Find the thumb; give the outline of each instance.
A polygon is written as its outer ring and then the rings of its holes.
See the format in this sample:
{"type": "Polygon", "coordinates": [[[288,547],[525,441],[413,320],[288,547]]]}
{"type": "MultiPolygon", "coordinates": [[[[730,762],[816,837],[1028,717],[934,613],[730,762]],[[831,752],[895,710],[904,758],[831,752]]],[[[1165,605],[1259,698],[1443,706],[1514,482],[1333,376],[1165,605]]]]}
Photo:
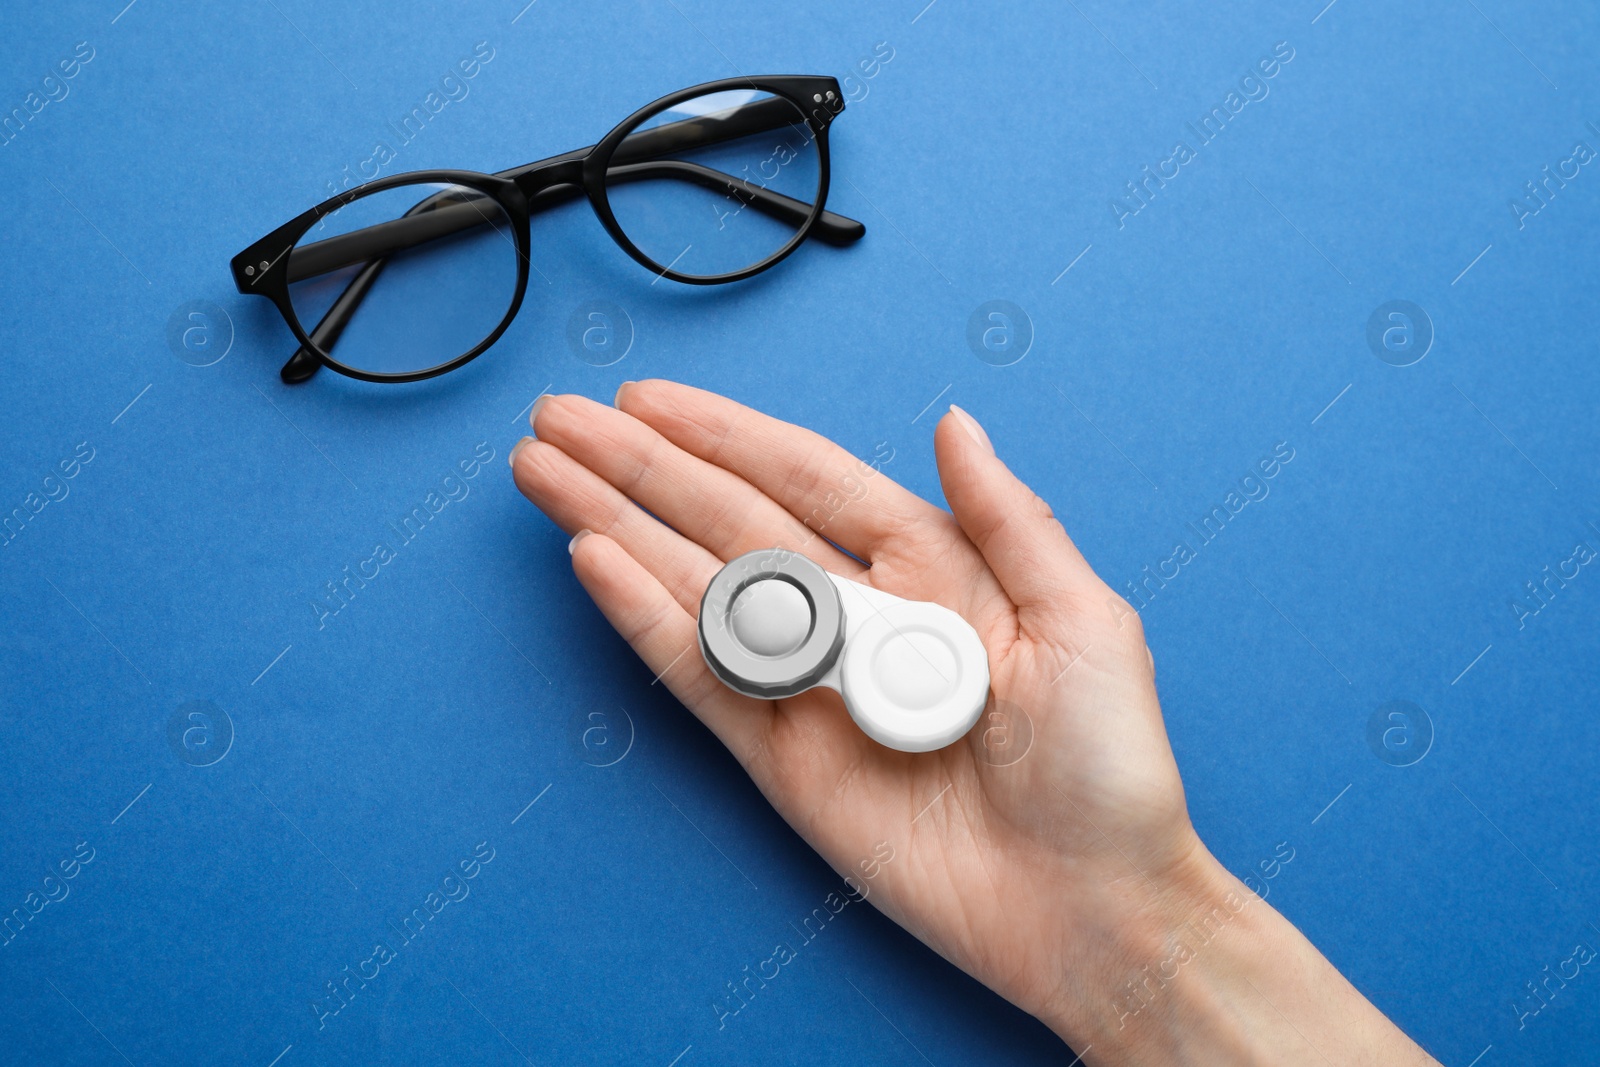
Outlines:
{"type": "Polygon", "coordinates": [[[1039,612],[1059,611],[1065,601],[1085,602],[1104,587],[1044,500],[1016,477],[998,457],[987,434],[972,416],[954,404],[935,429],[935,450],[943,491],[956,519],[1018,609],[1032,609],[1039,612]]]}

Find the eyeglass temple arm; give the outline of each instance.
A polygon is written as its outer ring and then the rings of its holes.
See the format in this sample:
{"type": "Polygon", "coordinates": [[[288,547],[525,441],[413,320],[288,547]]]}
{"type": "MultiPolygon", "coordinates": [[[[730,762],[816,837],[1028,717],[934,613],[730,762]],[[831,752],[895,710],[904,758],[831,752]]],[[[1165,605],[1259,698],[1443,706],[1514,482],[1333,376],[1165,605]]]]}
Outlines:
{"type": "MultiPolygon", "coordinates": [[[[782,97],[769,97],[763,100],[739,104],[719,111],[691,117],[630,133],[615,147],[610,162],[616,164],[640,162],[678,151],[705,147],[786,127],[796,130],[809,141],[814,135],[811,129],[797,119],[796,106],[782,97]]],[[[831,121],[831,108],[817,115],[818,122],[831,121]]]]}
{"type": "MultiPolygon", "coordinates": [[[[386,254],[370,257],[332,304],[309,336],[313,345],[325,352],[331,349],[387,263],[386,254]]],[[[280,370],[280,377],[287,385],[307,381],[321,366],[321,361],[305,346],[300,346],[280,370]]],[[[452,193],[444,191],[424,199],[412,207],[400,221],[427,221],[427,215],[443,214],[452,209],[435,207],[452,193]]],[[[296,280],[292,272],[295,256],[290,254],[291,281],[296,280]]],[[[439,236],[463,227],[454,227],[434,235],[439,236]]],[[[470,208],[476,205],[455,204],[454,208],[470,208]]],[[[478,222],[484,221],[480,210],[478,222]]]]}
{"type": "MultiPolygon", "coordinates": [[[[385,266],[388,254],[488,223],[492,217],[481,206],[487,195],[445,190],[421,200],[397,220],[367,227],[294,250],[286,267],[289,283],[325,274],[356,263],[364,264],[334,301],[308,337],[314,346],[324,352],[330,351],[385,266]],[[443,201],[454,198],[456,203],[445,205],[443,201]]],[[[280,378],[289,385],[305,381],[318,371],[322,363],[307,346],[299,346],[280,370],[280,378]]],[[[541,196],[530,202],[530,210],[541,210],[547,201],[541,196]]]]}
{"type": "MultiPolygon", "coordinates": [[[[458,203],[370,226],[294,249],[288,265],[288,280],[293,283],[486,223],[484,213],[469,199],[458,203]]],[[[677,160],[610,166],[607,177],[628,182],[656,178],[686,180],[710,189],[725,188],[730,195],[764,214],[798,227],[811,215],[812,205],[701,165],[677,160]]],[[[837,246],[850,244],[864,236],[865,226],[859,222],[826,210],[818,218],[813,234],[825,243],[837,246]]],[[[580,187],[566,184],[543,189],[530,200],[530,211],[536,212],[583,195],[580,187]]]]}

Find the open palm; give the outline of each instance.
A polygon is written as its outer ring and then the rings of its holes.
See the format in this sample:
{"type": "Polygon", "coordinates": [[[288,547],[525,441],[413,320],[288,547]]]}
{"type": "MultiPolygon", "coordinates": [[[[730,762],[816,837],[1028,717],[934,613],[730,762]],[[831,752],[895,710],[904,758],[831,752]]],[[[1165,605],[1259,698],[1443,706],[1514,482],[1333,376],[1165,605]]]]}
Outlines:
{"type": "Polygon", "coordinates": [[[530,418],[538,437],[512,453],[515,482],[566,532],[592,531],[572,545],[575,573],[608,619],[660,678],[727,746],[778,811],[839,872],[869,894],[874,904],[948,959],[1029,1012],[1045,1015],[1074,995],[1075,974],[1104,972],[1114,941],[1109,928],[1137,901],[1149,904],[1201,847],[1193,832],[1157,704],[1153,665],[1137,618],[1094,574],[1043,501],[1009,472],[974,421],[953,409],[934,431],[939,472],[953,514],[924,501],[826,439],[708,392],[660,380],[625,384],[612,408],[577,396],[543,397],[530,418]],[[696,613],[706,585],[727,560],[770,546],[799,551],[827,570],[904,598],[936,602],[959,613],[977,630],[988,652],[993,690],[983,718],[965,740],[937,752],[913,754],[886,749],[863,734],[830,689],[772,702],[748,698],[727,689],[710,673],[696,647],[696,613]]]}

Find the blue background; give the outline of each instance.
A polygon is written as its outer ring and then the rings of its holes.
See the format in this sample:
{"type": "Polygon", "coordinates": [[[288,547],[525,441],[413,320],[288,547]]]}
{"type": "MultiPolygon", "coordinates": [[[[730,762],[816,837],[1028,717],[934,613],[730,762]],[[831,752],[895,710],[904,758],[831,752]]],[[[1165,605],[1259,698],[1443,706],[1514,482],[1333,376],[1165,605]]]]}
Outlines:
{"type": "MultiPolygon", "coordinates": [[[[1600,975],[1587,968],[1533,1017],[1525,985],[1600,936],[1595,790],[1600,576],[1587,567],[1540,606],[1523,587],[1600,537],[1594,236],[1600,223],[1600,167],[1586,166],[1534,214],[1510,205],[1581,141],[1600,148],[1600,23],[1591,5],[1480,0],[981,5],[967,0],[810,6],[688,0],[228,5],[116,0],[8,9],[0,37],[2,109],[16,108],[81,40],[95,56],[0,152],[7,197],[0,289],[5,376],[0,511],[30,515],[0,551],[4,691],[0,712],[0,913],[11,914],[82,841],[95,857],[0,950],[0,1060],[35,1063],[791,1063],[1064,1063],[1052,1037],[868,908],[849,908],[722,1031],[709,1005],[839,884],[612,632],[570,575],[564,537],[517,494],[503,464],[541,390],[610,398],[620,381],[658,375],[701,384],[832,436],[860,456],[892,447],[889,475],[938,500],[930,430],[947,402],[970,409],[1115,588],[1142,578],[1281,441],[1296,458],[1142,610],[1195,823],[1220,859],[1259,886],[1381,1008],[1451,1067],[1581,1062],[1600,1039],[1600,975]],[[291,389],[275,373],[294,345],[271,307],[233,293],[227,258],[327,194],[480,41],[494,56],[386,169],[501,169],[592,142],[641,103],[688,84],[747,71],[848,74],[849,107],[833,128],[834,207],[869,226],[854,248],[807,247],[759,280],[712,290],[650,284],[580,203],[537,219],[530,298],[507,336],[468,369],[416,387],[371,387],[327,373],[291,389]],[[416,540],[322,627],[309,604],[484,442],[494,455],[416,540]],[[483,842],[493,861],[336,1016],[310,1008],[483,842]],[[1368,316],[1397,298],[1424,308],[1435,338],[1419,363],[1394,367],[1367,345],[1368,316]],[[593,300],[621,307],[635,336],[624,360],[602,368],[567,341],[567,319],[593,300]],[[1398,699],[1422,708],[1433,736],[1421,761],[1392,767],[1366,739],[1374,711],[1398,699]],[[168,740],[168,722],[192,701],[212,701],[235,735],[220,762],[193,767],[168,740]],[[968,317],[995,298],[1024,309],[1032,345],[1008,367],[968,346],[968,317]],[[1295,55],[1210,145],[1187,130],[1281,41],[1295,55]],[[1198,155],[1133,215],[1111,204],[1182,139],[1198,155]],[[185,347],[168,343],[168,320],[198,299],[218,306],[185,347]],[[46,478],[83,443],[94,453],[45,505],[46,478]],[[894,58],[861,76],[880,41],[894,58]],[[1293,862],[1260,871],[1284,842],[1293,862]]],[[[1427,734],[1414,714],[1398,750],[1427,734]]]]}

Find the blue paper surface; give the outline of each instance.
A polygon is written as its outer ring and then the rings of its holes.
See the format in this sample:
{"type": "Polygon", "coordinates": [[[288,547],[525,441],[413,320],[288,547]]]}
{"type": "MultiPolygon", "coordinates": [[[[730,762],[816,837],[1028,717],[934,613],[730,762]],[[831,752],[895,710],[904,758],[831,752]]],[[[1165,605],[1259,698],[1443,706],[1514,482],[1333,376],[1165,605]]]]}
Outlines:
{"type": "Polygon", "coordinates": [[[570,574],[563,536],[515,492],[504,459],[541,390],[609,398],[622,380],[661,376],[696,383],[826,434],[936,500],[930,430],[945,403],[972,410],[1016,471],[1048,498],[1099,573],[1142,605],[1171,734],[1201,836],[1408,1032],[1450,1065],[1587,1063],[1600,1036],[1600,975],[1585,969],[1546,1002],[1528,989],[1600,933],[1596,806],[1600,508],[1594,245],[1600,207],[1600,21],[1589,4],[1459,0],[1123,5],[1106,3],[750,5],[714,0],[195,5],[118,0],[33,6],[4,15],[0,174],[10,192],[0,269],[4,373],[0,836],[0,972],[0,1060],[21,1063],[1061,1063],[1055,1039],[866,906],[844,910],[732,1019],[712,1007],[839,883],[612,632],[570,574]],[[743,72],[834,73],[850,103],[832,130],[832,208],[867,223],[868,237],[847,250],[812,244],[755,281],[703,290],[650,281],[578,202],[535,220],[529,298],[506,337],[468,368],[420,386],[368,386],[327,373],[291,389],[275,373],[294,346],[275,311],[232,291],[228,257],[373,166],[497,170],[591,143],[638,106],[679,87],[743,72]],[[571,343],[569,324],[597,305],[622,311],[631,343],[619,361],[571,343]],[[382,541],[393,557],[334,612],[325,596],[382,541]],[[394,125],[433,93],[448,101],[403,140],[394,125]],[[419,505],[432,516],[405,540],[392,530],[419,505]]]}

